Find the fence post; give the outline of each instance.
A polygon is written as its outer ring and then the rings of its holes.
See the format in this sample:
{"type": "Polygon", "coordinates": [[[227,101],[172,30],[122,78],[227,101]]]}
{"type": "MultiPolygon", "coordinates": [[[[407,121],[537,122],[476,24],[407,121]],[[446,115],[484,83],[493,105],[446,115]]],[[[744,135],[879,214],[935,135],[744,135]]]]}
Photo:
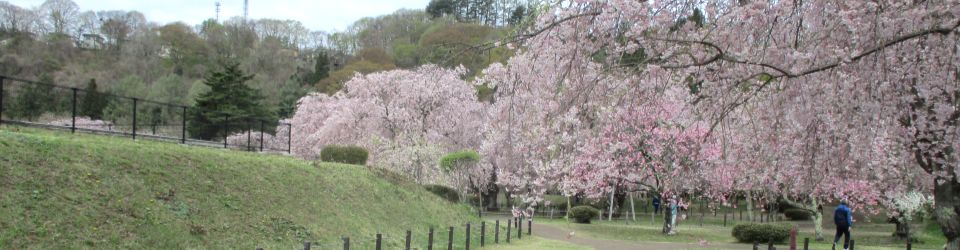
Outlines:
{"type": "Polygon", "coordinates": [[[249,151],[254,151],[251,147],[251,127],[248,120],[247,125],[248,134],[247,132],[248,137],[246,150],[249,151]]]}
{"type": "Polygon", "coordinates": [[[448,232],[448,242],[447,249],[449,250],[453,250],[453,241],[454,231],[454,227],[449,227],[448,232]]]}
{"type": "Polygon", "coordinates": [[[433,249],[434,235],[434,228],[430,227],[432,228],[429,228],[428,239],[428,244],[427,248],[428,250],[432,250],[433,249]]]}
{"type": "Polygon", "coordinates": [[[187,114],[187,108],[186,106],[182,106],[182,124],[181,139],[181,143],[184,144],[186,143],[186,132],[187,128],[186,124],[187,114]]]}
{"type": "Polygon", "coordinates": [[[850,238],[849,246],[849,250],[854,250],[855,248],[855,240],[851,239],[850,238]]]}
{"type": "Polygon", "coordinates": [[[405,243],[405,250],[410,250],[411,248],[411,237],[412,233],[411,230],[407,230],[406,232],[405,243]]]}
{"type": "Polygon", "coordinates": [[[381,250],[382,248],[382,234],[378,233],[376,235],[375,249],[377,250],[381,250]]]}
{"type": "Polygon", "coordinates": [[[465,249],[468,250],[470,249],[470,223],[467,223],[466,225],[465,238],[465,249]]]}
{"type": "Polygon", "coordinates": [[[912,239],[908,238],[908,240],[906,250],[912,250],[912,239]]]}
{"type": "Polygon", "coordinates": [[[527,220],[528,224],[527,231],[528,235],[532,235],[532,219],[529,219],[527,220]]]}
{"type": "Polygon", "coordinates": [[[805,250],[809,250],[809,239],[810,241],[809,237],[805,237],[804,239],[804,243],[803,248],[805,250]]]}
{"type": "Polygon", "coordinates": [[[350,248],[350,244],[349,237],[344,237],[342,238],[344,243],[343,244],[343,250],[349,250],[350,248]]]}
{"type": "Polygon", "coordinates": [[[71,129],[71,133],[75,133],[76,127],[77,107],[77,95],[78,89],[76,88],[71,88],[72,92],[72,116],[71,129]]]}
{"type": "Polygon", "coordinates": [[[506,243],[508,243],[510,242],[511,234],[511,227],[513,223],[513,221],[512,219],[507,222],[506,243]]]}
{"type": "Polygon", "coordinates": [[[481,222],[480,246],[483,247],[484,247],[485,243],[485,221],[483,221],[481,222]]]}
{"type": "Polygon", "coordinates": [[[262,120],[260,120],[260,144],[259,146],[260,152],[263,152],[264,142],[264,121],[262,120]]]}
{"type": "Polygon", "coordinates": [[[500,225],[499,220],[496,220],[495,223],[495,244],[499,244],[499,234],[500,230],[499,225],[500,225]]]}
{"type": "Polygon", "coordinates": [[[753,245],[752,249],[755,250],[759,250],[759,244],[758,242],[754,242],[753,245]]]}
{"type": "Polygon", "coordinates": [[[4,108],[4,101],[3,97],[5,94],[5,78],[2,76],[0,76],[0,124],[2,124],[2,115],[4,108]]]}
{"type": "Polygon", "coordinates": [[[768,244],[768,250],[772,250],[776,249],[774,247],[774,241],[772,240],[770,240],[768,244]]]}
{"type": "Polygon", "coordinates": [[[287,124],[288,126],[288,154],[291,154],[292,152],[292,124],[287,124]]]}
{"type": "Polygon", "coordinates": [[[304,242],[304,246],[303,249],[306,250],[310,250],[311,248],[311,242],[304,242]]]}
{"type": "Polygon", "coordinates": [[[137,98],[131,98],[133,102],[133,114],[132,119],[133,117],[132,128],[132,134],[133,140],[136,140],[137,130],[137,98]]]}
{"type": "Polygon", "coordinates": [[[228,131],[229,115],[227,115],[224,120],[223,123],[222,127],[224,135],[223,136],[224,147],[225,149],[228,148],[228,131]]]}
{"type": "Polygon", "coordinates": [[[522,234],[523,230],[522,223],[522,218],[523,216],[516,218],[517,222],[517,238],[518,240],[522,239],[522,234]]]}

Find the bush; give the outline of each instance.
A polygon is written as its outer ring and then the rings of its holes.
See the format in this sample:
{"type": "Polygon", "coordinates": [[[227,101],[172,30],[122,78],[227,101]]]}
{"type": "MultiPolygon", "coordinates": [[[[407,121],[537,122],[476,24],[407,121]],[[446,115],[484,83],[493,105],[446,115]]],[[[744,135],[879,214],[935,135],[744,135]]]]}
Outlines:
{"type": "Polygon", "coordinates": [[[365,165],[368,158],[368,152],[363,148],[355,146],[345,146],[332,145],[324,147],[321,151],[320,156],[321,161],[326,162],[332,162],[349,164],[360,165],[365,165]]]}
{"type": "Polygon", "coordinates": [[[460,196],[458,192],[454,189],[446,186],[440,185],[425,185],[424,188],[426,188],[428,191],[437,195],[444,199],[454,203],[459,202],[460,196]]]}
{"type": "Polygon", "coordinates": [[[736,225],[733,229],[732,234],[739,242],[750,243],[757,242],[764,243],[772,241],[777,242],[783,242],[790,237],[788,236],[793,225],[785,224],[770,224],[748,223],[746,224],[742,224],[736,225]]]}
{"type": "Polygon", "coordinates": [[[590,206],[578,206],[571,208],[570,213],[571,218],[577,223],[589,224],[592,219],[599,216],[599,210],[590,206]]]}
{"type": "Polygon", "coordinates": [[[468,164],[474,164],[480,161],[480,157],[478,153],[474,151],[460,151],[444,155],[440,160],[440,165],[444,171],[451,171],[468,164]]]}
{"type": "Polygon", "coordinates": [[[802,209],[794,208],[790,208],[792,209],[788,209],[783,212],[784,216],[791,220],[798,221],[805,220],[809,220],[811,219],[813,215],[810,211],[802,209]]]}

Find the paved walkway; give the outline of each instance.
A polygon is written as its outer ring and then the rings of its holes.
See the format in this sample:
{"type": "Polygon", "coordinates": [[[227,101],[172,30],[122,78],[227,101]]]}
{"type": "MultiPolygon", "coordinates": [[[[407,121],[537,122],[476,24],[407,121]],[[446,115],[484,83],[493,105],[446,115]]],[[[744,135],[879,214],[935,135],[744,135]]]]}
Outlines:
{"type": "Polygon", "coordinates": [[[640,242],[619,240],[599,239],[576,234],[572,237],[568,238],[570,231],[554,225],[546,224],[536,224],[535,221],[533,234],[538,237],[566,242],[579,245],[591,247],[600,250],[650,250],[673,249],[751,249],[752,246],[745,244],[717,244],[709,243],[703,247],[698,243],[689,243],[649,242],[640,242]]]}

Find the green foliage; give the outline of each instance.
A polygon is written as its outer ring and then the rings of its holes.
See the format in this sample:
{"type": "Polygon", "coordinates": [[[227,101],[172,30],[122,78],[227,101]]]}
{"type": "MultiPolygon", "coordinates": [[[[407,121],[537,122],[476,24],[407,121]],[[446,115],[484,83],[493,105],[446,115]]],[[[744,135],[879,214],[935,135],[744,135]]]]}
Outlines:
{"type": "Polygon", "coordinates": [[[784,216],[792,220],[797,221],[801,221],[810,220],[813,215],[810,211],[802,209],[796,208],[792,208],[784,210],[783,211],[784,216]]]}
{"type": "Polygon", "coordinates": [[[431,0],[429,4],[426,6],[425,11],[433,18],[438,18],[447,15],[452,15],[456,13],[456,3],[452,0],[431,0]]]}
{"type": "Polygon", "coordinates": [[[357,165],[365,165],[368,158],[368,151],[362,147],[354,146],[327,145],[321,151],[320,156],[320,160],[324,162],[332,162],[357,165]]]}
{"type": "Polygon", "coordinates": [[[599,216],[599,210],[591,206],[577,206],[572,208],[569,212],[569,216],[577,223],[586,224],[590,224],[591,220],[599,216]]]}
{"type": "Polygon", "coordinates": [[[344,83],[353,78],[355,74],[367,74],[382,71],[396,69],[396,66],[392,64],[382,64],[364,60],[352,62],[341,69],[333,72],[330,76],[322,80],[315,85],[315,90],[329,94],[333,94],[342,89],[344,83]]]}
{"type": "Polygon", "coordinates": [[[458,192],[453,188],[441,185],[424,185],[425,189],[430,192],[437,195],[446,200],[454,203],[459,202],[460,196],[458,192]]]}
{"type": "Polygon", "coordinates": [[[476,24],[460,23],[446,24],[448,23],[438,23],[426,31],[421,38],[419,42],[420,54],[422,62],[438,64],[448,67],[454,67],[462,65],[468,69],[473,75],[479,72],[493,61],[490,54],[481,51],[468,49],[468,45],[481,44],[487,41],[495,40],[499,35],[495,28],[476,24]]]}
{"type": "Polygon", "coordinates": [[[439,164],[444,171],[452,171],[456,170],[461,167],[467,166],[469,164],[474,164],[480,161],[480,156],[476,151],[460,151],[448,154],[442,157],[439,164]]]}
{"type": "Polygon", "coordinates": [[[758,242],[765,243],[772,241],[777,242],[784,242],[789,236],[790,231],[793,226],[788,224],[762,223],[746,223],[736,225],[733,229],[732,234],[739,242],[750,243],[758,242]]]}
{"type": "Polygon", "coordinates": [[[305,82],[311,85],[315,84],[321,80],[327,78],[330,73],[330,60],[329,56],[326,51],[322,51],[318,53],[315,59],[314,66],[314,71],[306,77],[305,82]]]}
{"type": "Polygon", "coordinates": [[[10,116],[19,119],[25,119],[29,121],[34,121],[45,113],[54,109],[57,101],[54,94],[55,89],[52,84],[52,78],[48,75],[41,75],[38,84],[28,83],[18,84],[20,87],[13,100],[9,109],[10,116]]]}
{"type": "Polygon", "coordinates": [[[104,110],[109,103],[106,95],[98,89],[98,86],[95,79],[91,79],[84,90],[82,98],[80,101],[79,116],[84,116],[94,120],[99,120],[103,119],[104,110]]]}
{"type": "Polygon", "coordinates": [[[210,91],[204,93],[197,97],[195,105],[189,109],[188,116],[189,123],[188,130],[192,137],[207,139],[220,138],[230,134],[244,130],[250,124],[259,124],[260,122],[275,123],[275,117],[262,105],[263,97],[259,91],[244,84],[254,77],[246,74],[239,69],[238,63],[225,63],[222,71],[211,71],[203,83],[210,87],[210,91]]]}

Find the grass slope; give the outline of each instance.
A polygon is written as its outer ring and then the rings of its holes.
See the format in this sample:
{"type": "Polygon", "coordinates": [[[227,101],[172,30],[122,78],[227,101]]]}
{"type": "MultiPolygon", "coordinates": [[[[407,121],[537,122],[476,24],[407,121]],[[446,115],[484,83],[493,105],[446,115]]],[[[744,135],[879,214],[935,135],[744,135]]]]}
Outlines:
{"type": "Polygon", "coordinates": [[[318,164],[287,157],[183,146],[175,144],[86,135],[3,126],[0,133],[0,247],[12,249],[55,249],[60,248],[131,249],[153,248],[176,249],[192,248],[287,249],[301,247],[304,241],[317,242],[324,250],[340,244],[340,235],[351,237],[352,247],[360,249],[372,247],[375,233],[384,232],[386,246],[399,246],[407,229],[414,229],[415,242],[423,243],[427,227],[442,228],[478,221],[466,207],[446,202],[415,185],[380,171],[372,171],[360,166],[332,164],[318,164]]]}

